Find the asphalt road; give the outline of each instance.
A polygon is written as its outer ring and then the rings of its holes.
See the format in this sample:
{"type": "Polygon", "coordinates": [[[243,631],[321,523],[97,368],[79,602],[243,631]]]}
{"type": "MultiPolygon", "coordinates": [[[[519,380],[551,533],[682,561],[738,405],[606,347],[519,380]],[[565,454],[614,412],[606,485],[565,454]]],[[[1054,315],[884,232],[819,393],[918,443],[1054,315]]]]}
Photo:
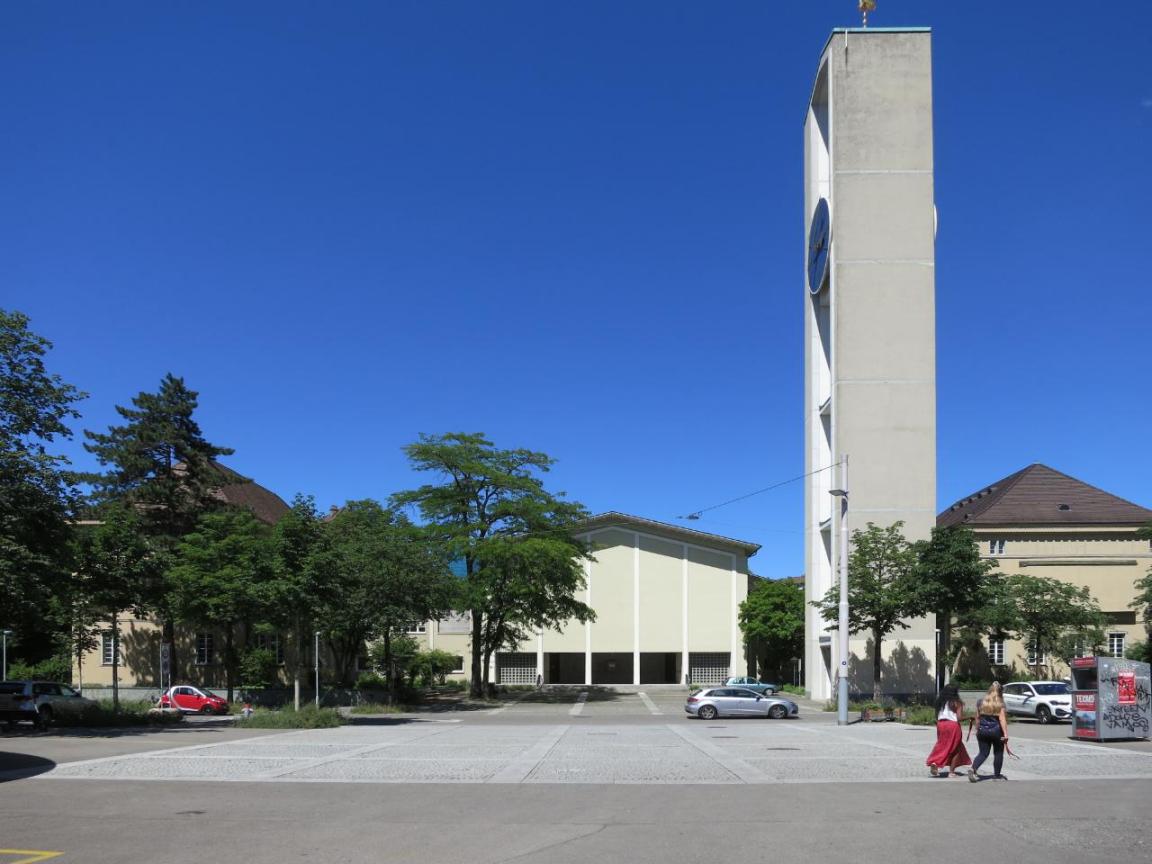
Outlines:
{"type": "Polygon", "coordinates": [[[0,772],[29,768],[40,776],[0,782],[0,864],[37,860],[30,852],[60,852],[60,863],[237,861],[269,864],[290,861],[357,862],[663,862],[768,859],[819,861],[847,858],[948,862],[989,855],[1017,862],[1152,862],[1146,807],[1152,774],[1123,778],[1152,764],[1152,744],[1078,745],[1067,740],[1068,726],[1012,725],[1023,758],[1006,769],[1013,779],[1003,783],[928,779],[922,765],[932,732],[883,723],[837,728],[834,716],[806,710],[797,721],[690,722],[681,715],[683,691],[576,701],[576,695],[411,718],[370,718],[344,729],[278,733],[199,722],[182,727],[121,735],[75,731],[0,737],[0,772]],[[384,774],[346,783],[340,766],[401,764],[414,778],[384,774]],[[580,768],[599,782],[543,782],[564,766],[580,768]],[[707,783],[676,778],[683,765],[707,771],[707,783]],[[256,783],[242,779],[254,763],[273,767],[256,783]],[[1094,771],[1109,765],[1106,779],[1080,779],[1073,767],[1094,771]],[[453,783],[420,774],[446,767],[458,772],[453,783]],[[220,774],[206,779],[159,779],[171,772],[220,774]],[[664,780],[637,783],[633,770],[664,780]]]}

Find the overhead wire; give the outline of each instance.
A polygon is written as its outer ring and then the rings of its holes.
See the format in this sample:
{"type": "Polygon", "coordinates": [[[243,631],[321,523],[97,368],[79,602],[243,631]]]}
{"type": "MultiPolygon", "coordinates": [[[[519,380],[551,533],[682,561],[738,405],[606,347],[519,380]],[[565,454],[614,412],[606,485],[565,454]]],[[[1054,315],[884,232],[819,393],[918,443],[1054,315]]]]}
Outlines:
{"type": "Polygon", "coordinates": [[[833,463],[823,467],[773,484],[763,488],[728,500],[717,504],[695,510],[676,518],[684,520],[698,520],[703,513],[724,507],[773,490],[833,468],[840,463],[833,463]]]}

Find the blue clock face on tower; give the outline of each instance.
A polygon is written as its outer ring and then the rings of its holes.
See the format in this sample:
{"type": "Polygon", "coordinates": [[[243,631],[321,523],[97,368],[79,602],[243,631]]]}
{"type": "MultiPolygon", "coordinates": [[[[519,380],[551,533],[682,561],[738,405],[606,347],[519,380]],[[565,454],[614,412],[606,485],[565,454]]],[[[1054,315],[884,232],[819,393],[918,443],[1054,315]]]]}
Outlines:
{"type": "Polygon", "coordinates": [[[810,292],[814,295],[820,293],[827,278],[830,244],[830,220],[827,199],[821,198],[817,204],[812,216],[808,241],[807,266],[807,273],[810,292]]]}

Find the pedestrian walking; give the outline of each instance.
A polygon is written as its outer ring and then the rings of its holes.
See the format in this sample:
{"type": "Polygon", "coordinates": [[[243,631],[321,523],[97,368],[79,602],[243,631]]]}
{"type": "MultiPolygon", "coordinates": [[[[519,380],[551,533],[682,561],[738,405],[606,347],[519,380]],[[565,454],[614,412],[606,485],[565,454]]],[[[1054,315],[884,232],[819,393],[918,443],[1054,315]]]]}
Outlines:
{"type": "MultiPolygon", "coordinates": [[[[978,770],[988,757],[990,750],[993,754],[994,779],[1001,780],[1006,779],[1002,773],[1004,754],[1008,740],[1007,718],[999,682],[993,682],[984,697],[977,703],[975,720],[979,751],[969,774],[969,780],[976,783],[979,779],[978,770]]],[[[969,737],[971,733],[971,723],[969,729],[969,737]]]]}
{"type": "Polygon", "coordinates": [[[950,776],[956,776],[961,773],[959,769],[972,763],[964,744],[961,724],[963,719],[963,705],[956,687],[952,685],[946,685],[941,691],[935,703],[937,719],[937,738],[936,743],[926,762],[932,776],[939,776],[942,769],[950,771],[950,776]]]}

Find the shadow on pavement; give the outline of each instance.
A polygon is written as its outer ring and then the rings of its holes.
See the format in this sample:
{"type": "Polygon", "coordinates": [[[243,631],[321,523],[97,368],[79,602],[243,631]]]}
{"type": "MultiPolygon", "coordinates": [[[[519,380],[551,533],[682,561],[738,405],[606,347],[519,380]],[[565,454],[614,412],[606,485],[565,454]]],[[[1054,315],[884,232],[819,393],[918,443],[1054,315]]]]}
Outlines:
{"type": "Polygon", "coordinates": [[[0,751],[0,783],[31,777],[47,772],[57,765],[54,761],[33,755],[0,751]]]}
{"type": "Polygon", "coordinates": [[[529,693],[517,699],[513,696],[513,701],[524,703],[567,704],[575,703],[580,693],[587,693],[586,702],[618,701],[622,696],[610,687],[594,686],[552,686],[529,693]]]}

